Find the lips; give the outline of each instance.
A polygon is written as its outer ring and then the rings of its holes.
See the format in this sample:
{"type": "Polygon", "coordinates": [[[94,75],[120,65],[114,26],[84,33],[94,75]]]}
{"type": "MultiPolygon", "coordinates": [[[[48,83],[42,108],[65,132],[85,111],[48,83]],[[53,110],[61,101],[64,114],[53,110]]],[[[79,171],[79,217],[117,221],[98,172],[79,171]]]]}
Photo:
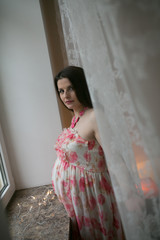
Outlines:
{"type": "Polygon", "coordinates": [[[71,101],[66,101],[65,104],[72,104],[74,102],[70,100],[71,101]]]}

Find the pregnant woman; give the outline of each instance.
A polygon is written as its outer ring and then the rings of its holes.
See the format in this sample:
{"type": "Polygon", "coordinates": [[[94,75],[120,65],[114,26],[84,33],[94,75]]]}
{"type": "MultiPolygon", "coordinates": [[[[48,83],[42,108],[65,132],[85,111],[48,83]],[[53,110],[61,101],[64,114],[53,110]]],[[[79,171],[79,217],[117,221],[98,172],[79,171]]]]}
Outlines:
{"type": "Polygon", "coordinates": [[[54,190],[59,199],[63,204],[70,218],[71,218],[73,235],[71,239],[94,240],[113,240],[122,239],[122,229],[117,207],[113,191],[108,170],[106,164],[103,149],[102,149],[94,112],[87,85],[83,69],[79,67],[69,66],[57,74],[55,78],[55,86],[61,100],[66,107],[73,112],[74,115],[71,122],[71,126],[63,131],[58,138],[55,147],[57,154],[57,159],[53,167],[52,174],[52,182],[54,190]]]}

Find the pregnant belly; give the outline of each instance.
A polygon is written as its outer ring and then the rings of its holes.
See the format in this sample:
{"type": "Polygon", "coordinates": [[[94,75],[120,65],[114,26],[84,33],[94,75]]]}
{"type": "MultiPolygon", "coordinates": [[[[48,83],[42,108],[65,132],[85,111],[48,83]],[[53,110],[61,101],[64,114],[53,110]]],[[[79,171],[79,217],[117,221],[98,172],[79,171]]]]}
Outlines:
{"type": "Polygon", "coordinates": [[[59,185],[58,182],[61,181],[60,165],[60,161],[61,160],[57,159],[54,164],[52,171],[52,183],[54,191],[57,196],[59,196],[58,185],[59,185]]]}
{"type": "Polygon", "coordinates": [[[55,162],[55,163],[52,170],[52,182],[53,188],[55,192],[58,197],[64,195],[66,191],[69,186],[69,178],[70,180],[69,174],[70,176],[69,171],[70,167],[71,167],[67,161],[62,161],[59,159],[58,158],[55,162]]]}

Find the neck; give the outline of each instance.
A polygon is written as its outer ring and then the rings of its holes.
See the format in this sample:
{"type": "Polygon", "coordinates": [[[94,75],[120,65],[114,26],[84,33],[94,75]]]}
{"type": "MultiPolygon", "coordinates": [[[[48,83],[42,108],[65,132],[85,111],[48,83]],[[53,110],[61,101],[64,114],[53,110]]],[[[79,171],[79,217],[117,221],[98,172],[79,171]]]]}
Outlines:
{"type": "Polygon", "coordinates": [[[87,108],[88,107],[82,107],[84,108],[80,110],[80,108],[78,111],[74,111],[75,115],[72,120],[71,124],[71,128],[74,128],[76,124],[79,120],[82,115],[83,117],[83,115],[85,112],[87,108]]]}
{"type": "Polygon", "coordinates": [[[80,114],[84,109],[86,107],[82,106],[77,109],[72,111],[74,111],[74,114],[76,118],[79,117],[80,114]]]}

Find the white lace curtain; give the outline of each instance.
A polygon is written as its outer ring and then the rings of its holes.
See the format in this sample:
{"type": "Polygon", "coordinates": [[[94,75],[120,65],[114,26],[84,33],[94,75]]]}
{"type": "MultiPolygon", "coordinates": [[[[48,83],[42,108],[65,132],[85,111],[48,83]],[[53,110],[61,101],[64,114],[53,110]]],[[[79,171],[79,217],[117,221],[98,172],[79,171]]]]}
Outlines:
{"type": "Polygon", "coordinates": [[[76,0],[58,0],[59,4],[69,64],[80,66],[84,68],[90,92],[95,110],[102,143],[114,190],[127,240],[160,240],[160,126],[160,43],[160,1],[156,0],[152,1],[148,0],[76,0]]]}

